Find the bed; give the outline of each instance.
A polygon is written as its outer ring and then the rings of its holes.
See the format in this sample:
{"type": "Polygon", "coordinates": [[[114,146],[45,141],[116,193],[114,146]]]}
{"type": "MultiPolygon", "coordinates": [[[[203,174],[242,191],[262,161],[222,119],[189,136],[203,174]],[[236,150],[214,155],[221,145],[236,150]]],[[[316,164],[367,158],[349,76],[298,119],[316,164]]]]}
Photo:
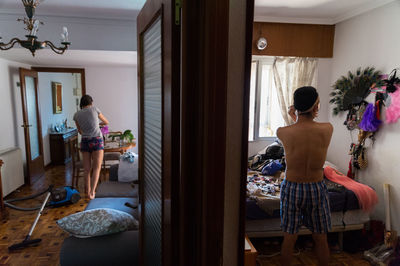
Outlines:
{"type": "MultiPolygon", "coordinates": [[[[281,179],[278,175],[274,177],[263,176],[259,173],[253,171],[248,174],[247,180],[248,180],[247,186],[248,196],[246,200],[246,225],[245,229],[248,236],[252,238],[261,237],[268,237],[283,236],[280,226],[279,189],[281,179]]],[[[360,209],[356,195],[351,191],[341,186],[326,180],[328,187],[331,212],[331,219],[332,227],[331,232],[339,232],[339,245],[342,247],[343,231],[358,230],[364,228],[364,224],[369,221],[369,214],[360,209]]],[[[312,234],[309,230],[302,226],[299,232],[300,235],[305,234],[312,234]]]]}

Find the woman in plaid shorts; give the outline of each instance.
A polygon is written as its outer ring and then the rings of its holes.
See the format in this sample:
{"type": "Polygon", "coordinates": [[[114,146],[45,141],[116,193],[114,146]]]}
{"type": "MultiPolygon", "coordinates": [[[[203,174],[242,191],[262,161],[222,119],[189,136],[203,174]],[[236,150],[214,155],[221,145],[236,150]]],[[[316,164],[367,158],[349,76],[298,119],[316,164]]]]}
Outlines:
{"type": "Polygon", "coordinates": [[[281,186],[281,226],[284,233],[284,240],[282,246],[281,255],[282,265],[290,265],[294,246],[297,239],[297,234],[301,226],[307,227],[312,233],[319,265],[328,265],[329,257],[329,249],[327,241],[327,233],[331,227],[331,220],[327,188],[323,180],[323,167],[333,131],[333,126],[329,123],[318,123],[313,120],[318,116],[319,106],[319,98],[316,89],[312,87],[301,87],[294,92],[294,106],[290,107],[289,114],[296,123],[277,129],[277,135],[283,144],[285,152],[286,164],[286,177],[281,186]]]}

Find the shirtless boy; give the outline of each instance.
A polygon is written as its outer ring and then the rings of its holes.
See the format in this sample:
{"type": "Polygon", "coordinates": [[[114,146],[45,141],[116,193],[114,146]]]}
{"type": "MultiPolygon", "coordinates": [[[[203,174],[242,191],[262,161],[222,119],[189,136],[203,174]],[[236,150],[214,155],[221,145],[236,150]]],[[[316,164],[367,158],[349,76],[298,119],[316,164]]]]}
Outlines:
{"type": "Polygon", "coordinates": [[[328,147],[332,136],[333,128],[330,123],[319,123],[314,121],[318,114],[319,108],[319,98],[316,89],[312,87],[301,87],[294,92],[294,106],[290,107],[289,114],[296,123],[290,126],[282,127],[277,130],[277,135],[283,144],[285,152],[286,162],[286,177],[281,186],[281,226],[284,233],[284,238],[281,253],[281,261],[284,266],[290,265],[294,246],[296,242],[299,229],[302,225],[306,226],[312,233],[319,265],[328,265],[329,257],[329,249],[327,241],[327,233],[331,227],[331,221],[327,188],[323,181],[323,167],[326,157],[328,147]],[[297,110],[297,118],[295,113],[297,110]]]}

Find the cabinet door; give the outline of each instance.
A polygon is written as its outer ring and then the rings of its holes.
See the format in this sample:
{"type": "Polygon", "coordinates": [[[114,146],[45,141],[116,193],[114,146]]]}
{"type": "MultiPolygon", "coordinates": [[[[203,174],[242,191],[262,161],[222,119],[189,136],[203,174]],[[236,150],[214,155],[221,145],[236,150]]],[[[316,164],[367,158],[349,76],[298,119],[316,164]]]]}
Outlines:
{"type": "Polygon", "coordinates": [[[60,165],[64,164],[64,160],[65,156],[64,151],[64,141],[62,135],[53,134],[55,135],[50,134],[50,145],[51,159],[51,163],[54,165],[60,165]]]}
{"type": "Polygon", "coordinates": [[[71,146],[70,142],[71,138],[68,138],[64,140],[64,163],[66,163],[70,161],[71,159],[71,153],[70,144],[71,146]]]}

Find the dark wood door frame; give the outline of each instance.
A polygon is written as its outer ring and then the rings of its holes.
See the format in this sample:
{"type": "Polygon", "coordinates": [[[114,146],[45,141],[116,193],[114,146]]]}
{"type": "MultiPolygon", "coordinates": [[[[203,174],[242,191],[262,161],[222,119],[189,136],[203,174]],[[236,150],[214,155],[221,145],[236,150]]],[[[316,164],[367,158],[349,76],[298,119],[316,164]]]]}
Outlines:
{"type": "MultiPolygon", "coordinates": [[[[203,1],[185,1],[182,8],[182,34],[180,39],[180,31],[171,24],[171,18],[163,18],[163,44],[162,53],[168,59],[162,65],[163,91],[163,176],[163,206],[162,255],[163,265],[202,266],[223,265],[225,189],[227,115],[229,28],[230,0],[205,0],[203,1]],[[172,59],[181,51],[181,65],[172,59]],[[163,86],[170,79],[171,88],[163,86]],[[164,33],[169,30],[171,39],[164,33]],[[181,41],[181,47],[177,41],[181,41]]],[[[238,144],[244,154],[241,154],[241,171],[245,177],[247,162],[248,110],[251,57],[251,42],[254,0],[247,0],[246,21],[246,30],[245,77],[243,86],[243,113],[239,120],[243,120],[242,137],[238,144]]],[[[164,10],[174,9],[174,1],[155,0],[146,2],[140,16],[147,16],[146,23],[141,23],[138,18],[138,35],[140,36],[147,26],[161,11],[159,6],[163,5],[164,10]]],[[[237,249],[238,266],[244,263],[244,247],[245,181],[241,180],[240,188],[240,223],[237,229],[238,251],[237,249]]],[[[139,101],[143,100],[141,91],[142,73],[138,66],[139,101]]],[[[139,128],[143,127],[142,107],[139,105],[139,128]]],[[[142,45],[138,37],[138,59],[139,65],[142,45]]],[[[139,147],[143,147],[143,136],[139,132],[139,147]]]]}
{"type": "MultiPolygon", "coordinates": [[[[179,206],[179,165],[180,161],[179,157],[180,151],[180,25],[175,25],[175,8],[174,1],[166,0],[152,0],[146,2],[137,19],[138,52],[137,56],[138,60],[139,126],[139,157],[143,158],[144,137],[143,132],[143,89],[143,74],[141,69],[142,61],[141,53],[143,48],[142,39],[143,34],[153,23],[160,15],[162,19],[162,218],[162,265],[169,266],[175,266],[179,252],[179,218],[178,214],[179,206]]],[[[143,160],[139,160],[140,198],[143,199],[143,190],[142,175],[140,169],[143,169],[143,160]]],[[[143,235],[140,235],[140,247],[143,248],[143,235]]],[[[144,265],[143,258],[141,255],[140,265],[144,265]]]]}
{"type": "Polygon", "coordinates": [[[204,266],[209,265],[221,265],[223,252],[224,214],[225,155],[226,107],[228,45],[229,1],[225,0],[205,0],[203,1],[186,1],[182,13],[183,30],[182,35],[182,112],[181,199],[181,225],[182,231],[181,240],[180,265],[204,266]]]}
{"type": "Polygon", "coordinates": [[[5,211],[3,196],[2,181],[1,169],[3,164],[3,162],[0,158],[0,212],[3,213],[4,209],[5,211]]]}
{"type": "Polygon", "coordinates": [[[61,73],[80,73],[81,75],[81,81],[82,91],[82,95],[85,95],[86,93],[86,86],[85,69],[83,68],[65,68],[47,67],[31,67],[31,69],[36,71],[39,72],[61,73]]]}
{"type": "Polygon", "coordinates": [[[246,200],[247,180],[248,158],[248,142],[249,114],[250,90],[251,74],[252,52],[253,43],[252,40],[253,36],[254,6],[254,0],[247,0],[246,19],[246,48],[245,57],[245,77],[243,86],[244,90],[243,95],[243,111],[244,109],[242,120],[242,137],[241,144],[242,148],[241,169],[241,176],[240,193],[239,228],[239,232],[238,260],[240,262],[244,262],[244,243],[246,215],[246,200]]]}
{"type": "MultiPolygon", "coordinates": [[[[233,19],[229,13],[231,3],[227,0],[205,0],[201,1],[186,1],[183,6],[182,59],[182,101],[181,153],[180,223],[181,231],[180,238],[181,244],[179,265],[222,265],[223,261],[224,221],[224,210],[226,202],[224,192],[225,187],[226,149],[228,74],[229,69],[228,62],[229,38],[229,19],[233,19]]],[[[245,77],[243,87],[243,116],[237,118],[243,120],[242,137],[238,144],[241,148],[241,172],[243,178],[240,183],[240,221],[237,238],[238,242],[238,265],[242,265],[244,261],[245,185],[245,180],[247,165],[248,133],[248,116],[251,58],[251,48],[254,0],[246,0],[246,20],[245,77]]]]}

